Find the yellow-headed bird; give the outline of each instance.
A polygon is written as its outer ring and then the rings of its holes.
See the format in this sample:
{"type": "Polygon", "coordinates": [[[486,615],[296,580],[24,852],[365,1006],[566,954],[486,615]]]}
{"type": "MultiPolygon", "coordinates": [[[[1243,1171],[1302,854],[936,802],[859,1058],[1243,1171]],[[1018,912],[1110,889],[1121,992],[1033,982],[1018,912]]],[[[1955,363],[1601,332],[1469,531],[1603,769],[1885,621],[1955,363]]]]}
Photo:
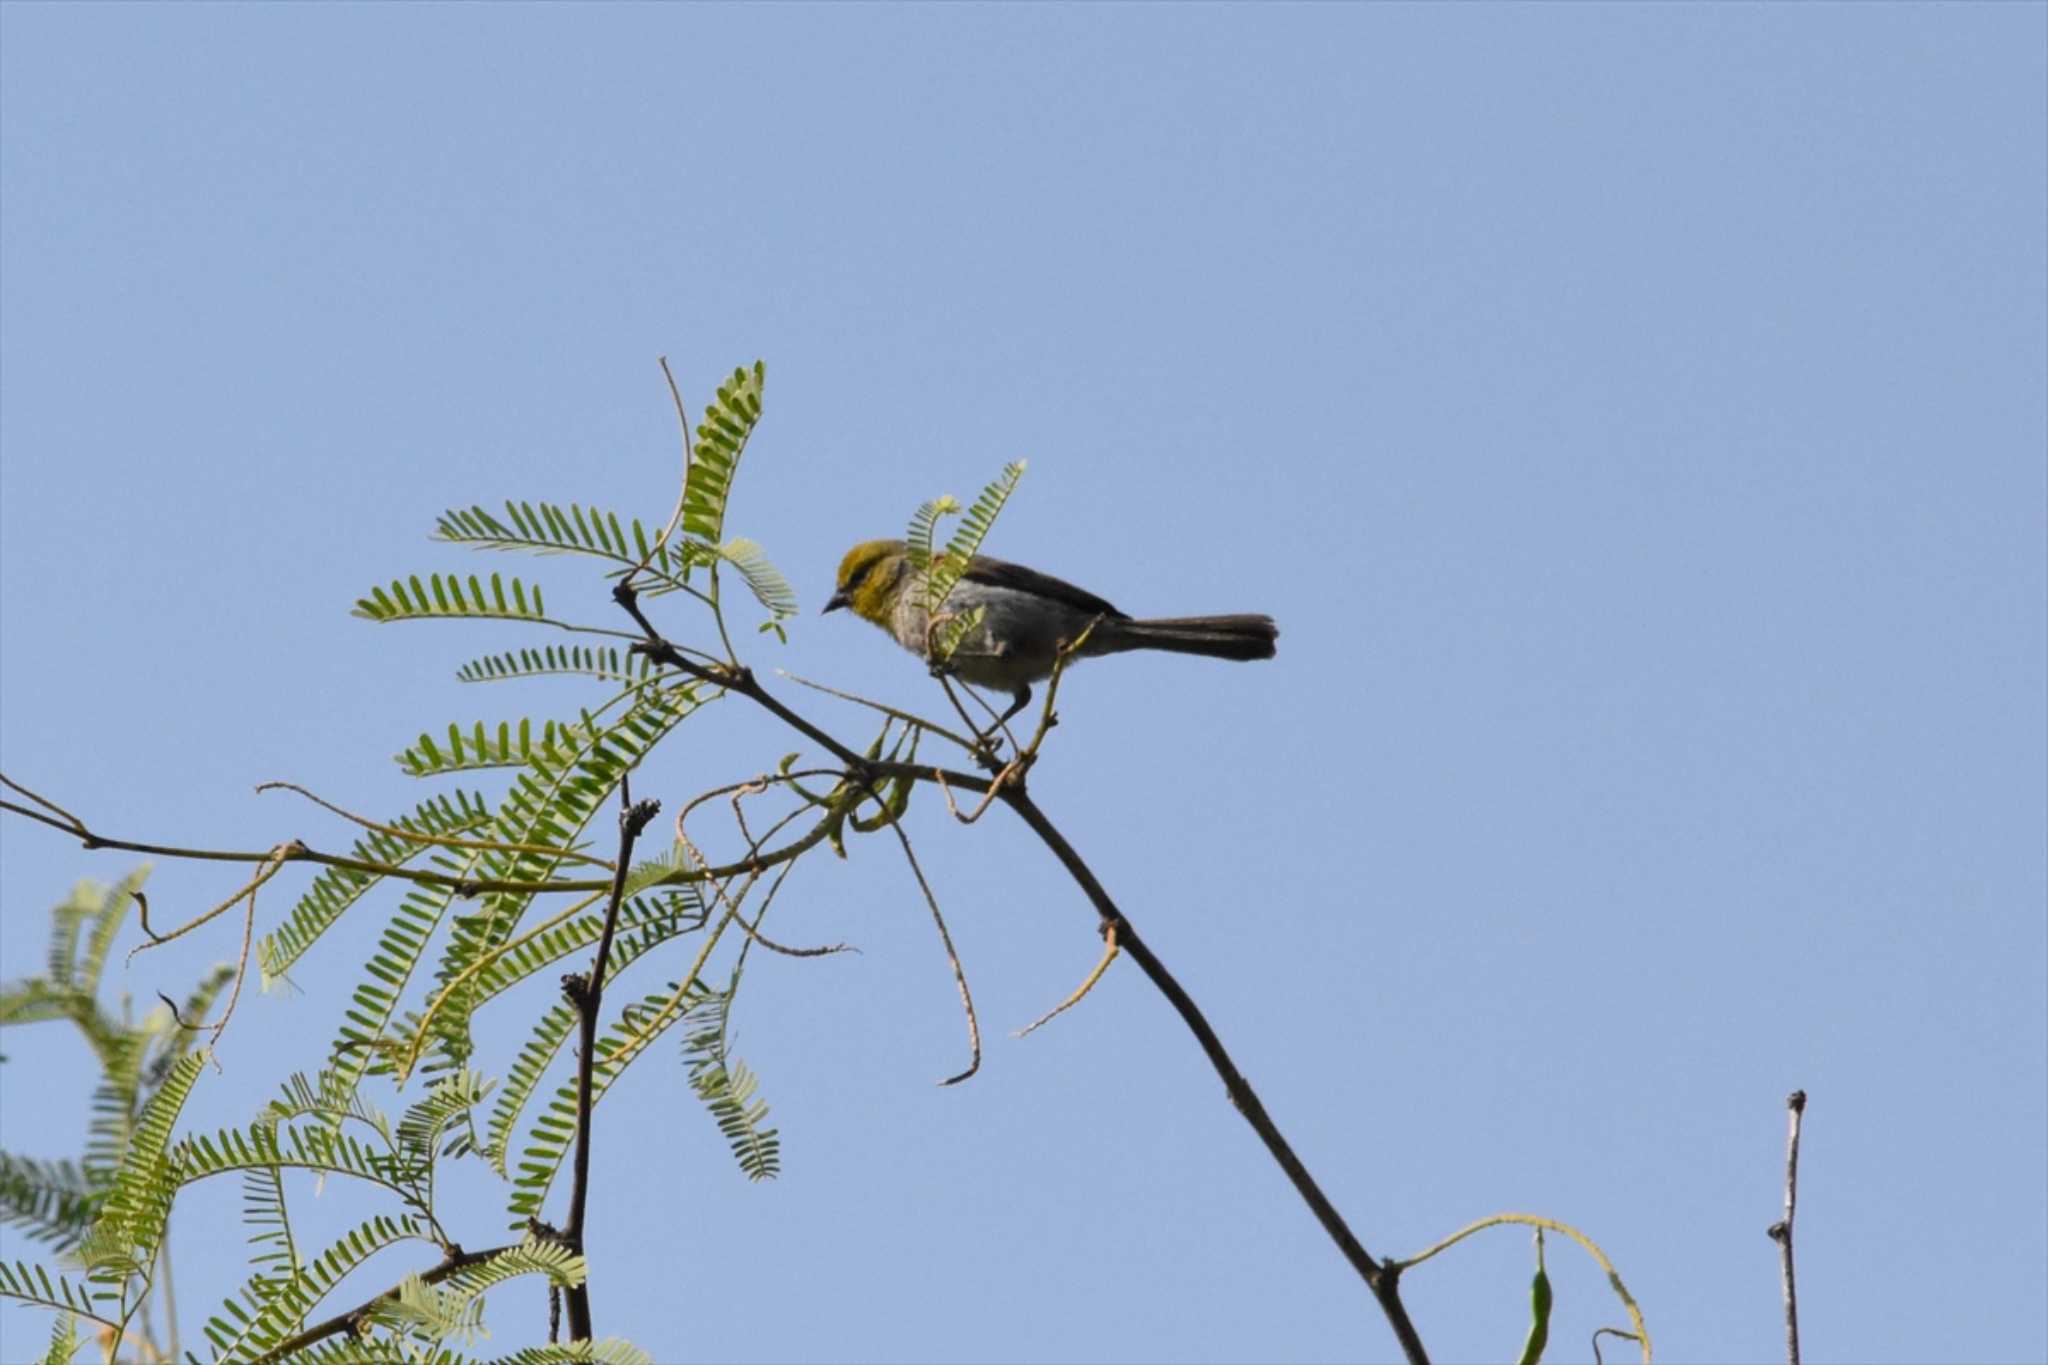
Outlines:
{"type": "MultiPolygon", "coordinates": [[[[1243,614],[1136,620],[1097,596],[1054,577],[1014,563],[976,555],[948,596],[942,617],[982,609],[980,621],[957,645],[949,661],[953,672],[968,683],[1011,692],[1014,702],[1001,719],[1007,720],[1029,703],[1032,683],[1050,676],[1060,643],[1075,641],[1096,622],[1078,654],[1082,658],[1148,648],[1234,660],[1273,658],[1278,630],[1269,615],[1243,614]]],[[[910,652],[926,656],[927,631],[924,576],[915,570],[902,540],[874,540],[854,546],[840,563],[835,592],[823,610],[845,608],[887,631],[910,652]]]]}

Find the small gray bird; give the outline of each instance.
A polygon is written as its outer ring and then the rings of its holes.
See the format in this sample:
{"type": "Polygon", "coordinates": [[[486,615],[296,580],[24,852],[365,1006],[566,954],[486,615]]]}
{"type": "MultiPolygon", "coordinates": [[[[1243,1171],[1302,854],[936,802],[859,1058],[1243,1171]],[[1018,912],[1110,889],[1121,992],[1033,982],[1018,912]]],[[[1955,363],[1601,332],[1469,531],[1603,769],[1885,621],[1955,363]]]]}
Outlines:
{"type": "MultiPolygon", "coordinates": [[[[1050,676],[1061,641],[1072,642],[1096,622],[1078,656],[1086,657],[1150,649],[1237,660],[1273,658],[1278,629],[1268,615],[1241,614],[1136,620],[1085,590],[1022,565],[976,555],[946,599],[946,615],[982,609],[981,622],[956,646],[949,662],[957,676],[972,684],[1010,692],[1014,698],[1002,721],[1029,705],[1032,683],[1050,676]]],[[[925,658],[927,637],[924,577],[914,569],[903,540],[874,540],[857,545],[843,558],[826,612],[844,607],[882,628],[913,653],[925,658]]]]}

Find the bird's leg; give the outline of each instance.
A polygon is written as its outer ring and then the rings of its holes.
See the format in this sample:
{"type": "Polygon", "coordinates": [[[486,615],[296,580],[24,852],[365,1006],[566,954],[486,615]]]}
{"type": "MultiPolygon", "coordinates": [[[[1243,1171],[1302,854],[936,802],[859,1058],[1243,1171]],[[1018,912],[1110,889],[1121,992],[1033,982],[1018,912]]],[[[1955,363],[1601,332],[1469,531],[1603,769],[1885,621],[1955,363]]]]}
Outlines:
{"type": "Polygon", "coordinates": [[[977,756],[982,766],[991,772],[999,771],[1002,765],[997,757],[1003,742],[1001,733],[1009,720],[1031,703],[1032,691],[1028,685],[1021,685],[1014,691],[1011,705],[994,719],[986,729],[976,729],[975,734],[981,752],[977,756]]]}
{"type": "Polygon", "coordinates": [[[995,726],[999,728],[1029,705],[1033,694],[1029,685],[1021,685],[1014,691],[1012,705],[995,721],[995,726]]]}

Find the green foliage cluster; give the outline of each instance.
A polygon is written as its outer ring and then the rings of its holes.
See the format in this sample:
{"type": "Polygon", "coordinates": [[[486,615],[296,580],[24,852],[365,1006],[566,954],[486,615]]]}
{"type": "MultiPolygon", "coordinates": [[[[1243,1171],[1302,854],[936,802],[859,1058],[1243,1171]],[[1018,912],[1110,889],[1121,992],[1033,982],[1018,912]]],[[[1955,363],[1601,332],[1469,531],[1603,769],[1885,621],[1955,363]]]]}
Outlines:
{"type": "Polygon", "coordinates": [[[913,515],[906,532],[906,549],[914,572],[922,574],[926,614],[939,624],[933,634],[931,656],[936,662],[951,658],[962,640],[981,623],[981,608],[949,613],[945,610],[949,598],[1024,475],[1027,462],[1020,460],[1008,464],[965,511],[960,524],[942,551],[935,545],[939,524],[947,517],[961,511],[958,501],[948,494],[922,504],[913,515]]]}
{"type": "MultiPolygon", "coordinates": [[[[145,1359],[160,1349],[137,1335],[137,1317],[160,1266],[169,1212],[182,1189],[230,1173],[241,1180],[250,1274],[204,1326],[211,1361],[262,1361],[290,1344],[299,1359],[462,1362],[481,1338],[486,1293],[512,1278],[538,1276],[561,1289],[581,1283],[583,1262],[539,1228],[575,1141],[574,1008],[550,988],[566,960],[590,953],[604,925],[608,868],[589,836],[626,779],[676,728],[724,693],[610,642],[567,644],[543,640],[471,658],[455,674],[463,683],[580,676],[602,690],[571,718],[518,716],[429,727],[396,755],[402,773],[429,782],[503,774],[500,792],[447,787],[388,820],[364,822],[344,864],[326,866],[250,953],[266,987],[305,967],[337,924],[396,879],[396,899],[324,1053],[245,1126],[180,1134],[179,1114],[208,1062],[200,1025],[235,971],[216,969],[178,1010],[154,1009],[138,1025],[107,1015],[96,1000],[107,955],[143,873],[110,890],[83,885],[58,909],[49,972],[0,993],[0,1024],[69,1019],[85,1036],[104,1072],[83,1162],[0,1155],[0,1217],[46,1245],[62,1263],[0,1265],[0,1293],[59,1313],[52,1359],[70,1359],[82,1322],[145,1359]],[[479,1261],[404,1279],[345,1332],[294,1345],[342,1277],[386,1249],[417,1242],[449,1264],[456,1246],[437,1219],[435,1184],[451,1161],[505,1182],[505,1221],[524,1236],[479,1261]],[[304,1180],[345,1181],[388,1205],[328,1246],[302,1244],[292,1208],[304,1180]],[[480,1014],[499,1013],[488,1036],[519,1038],[501,1075],[477,1070],[480,1014]],[[374,1096],[425,1085],[394,1121],[374,1096]]],[[[684,594],[704,610],[731,665],[727,575],[744,584],[770,633],[798,611],[797,595],[757,542],[727,534],[727,508],[742,457],[762,413],[763,365],[733,371],[697,423],[677,514],[663,530],[588,504],[516,501],[444,511],[435,538],[460,547],[583,557],[647,595],[684,594]]],[[[630,870],[606,977],[615,984],[673,943],[697,941],[688,970],[655,987],[625,991],[600,1030],[592,1081],[597,1103],[668,1032],[679,1036],[685,1076],[747,1179],[771,1179],[781,1171],[781,1144],[755,1074],[730,1051],[729,1021],[744,978],[744,950],[713,988],[700,975],[722,935],[744,914],[750,936],[767,905],[754,877],[708,901],[703,871],[681,844],[630,870]]],[[[472,620],[614,638],[622,633],[551,615],[539,584],[507,575],[425,572],[394,575],[357,601],[354,614],[373,622],[472,620]]],[[[646,1361],[629,1343],[600,1340],[515,1352],[506,1363],[646,1361]]]]}
{"type": "MultiPolygon", "coordinates": [[[[46,972],[0,988],[0,1025],[68,1022],[81,1033],[101,1072],[80,1160],[0,1154],[0,1216],[58,1261],[0,1263],[0,1296],[54,1311],[48,1365],[70,1361],[94,1334],[105,1361],[267,1362],[287,1358],[323,1365],[476,1365],[489,1292],[514,1281],[540,1281],[588,1322],[580,1207],[560,1229],[546,1217],[585,1120],[664,1035],[676,1034],[684,1076],[747,1180],[779,1176],[783,1147],[755,1073],[734,1053],[734,1016],[753,947],[809,957],[766,938],[762,926],[790,868],[813,847],[847,856],[848,834],[896,833],[950,952],[944,921],[898,823],[922,772],[901,767],[877,781],[877,763],[910,764],[928,733],[989,761],[990,749],[892,707],[862,761],[766,696],[735,653],[722,575],[736,573],[778,640],[798,598],[756,541],[726,535],[734,478],[763,413],[764,366],[733,370],[688,436],[688,464],[676,509],[662,529],[586,504],[516,501],[444,511],[434,533],[450,546],[595,560],[625,606],[670,593],[706,611],[716,653],[550,615],[537,583],[432,571],[395,576],[357,601],[354,614],[375,623],[469,620],[600,638],[605,644],[541,639],[469,659],[455,673],[466,684],[574,676],[597,686],[575,715],[435,723],[395,756],[402,773],[425,782],[497,780],[501,790],[443,789],[381,822],[338,811],[361,830],[345,856],[330,857],[275,928],[243,948],[268,987],[320,952],[335,926],[393,881],[396,897],[328,1046],[245,1125],[180,1133],[180,1116],[209,1064],[210,1013],[239,970],[225,964],[205,974],[180,1006],[108,1012],[99,1001],[107,958],[148,869],[109,889],[82,882],[56,910],[46,972]],[[623,801],[628,778],[682,725],[735,690],[774,709],[837,756],[835,767],[799,771],[793,754],[773,774],[709,790],[684,806],[665,852],[621,868],[594,851],[593,821],[623,801]],[[240,1180],[249,1274],[204,1325],[208,1357],[157,1345],[146,1312],[169,1267],[170,1213],[183,1190],[228,1174],[240,1180]],[[443,1226],[437,1193],[455,1163],[501,1186],[515,1242],[466,1252],[443,1226]],[[304,1242],[292,1201],[310,1182],[346,1184],[371,1201],[367,1218],[324,1246],[304,1242]],[[343,1279],[385,1252],[415,1244],[438,1257],[365,1302],[315,1323],[343,1279]],[[711,866],[685,828],[687,817],[720,797],[746,845],[731,865],[711,866]],[[610,988],[662,956],[681,964],[650,990],[636,982],[602,1018],[593,979],[610,988]],[[488,1015],[491,1039],[520,1039],[500,1075],[485,1072],[477,1039],[488,1015]],[[750,829],[744,803],[772,792],[795,808],[750,829]],[[559,966],[604,942],[600,969],[562,978],[559,966]]],[[[952,594],[1021,480],[1024,462],[1009,464],[964,511],[950,495],[923,504],[911,520],[906,542],[942,663],[980,622],[979,610],[949,611],[952,594]],[[961,516],[942,548],[940,525],[961,516]]],[[[1650,1349],[1642,1316],[1602,1251],[1574,1228],[1532,1215],[1502,1214],[1473,1224],[1409,1260],[1367,1265],[1366,1275],[1397,1276],[1489,1226],[1524,1224],[1573,1237],[1605,1268],[1633,1330],[1601,1329],[1650,1349]]],[[[645,1351],[617,1338],[556,1343],[496,1357],[496,1365],[652,1365],[645,1351]]],[[[1523,1361],[1535,1365],[1548,1342],[1553,1297],[1539,1242],[1523,1361]]],[[[1266,1119],[1239,1103],[1305,1196],[1320,1196],[1266,1119]]],[[[991,762],[991,799],[1022,802],[1021,765],[991,762]]],[[[257,892],[303,845],[259,855],[260,871],[221,911],[257,892]]],[[[1207,1035],[1203,1041],[1235,1097],[1250,1090],[1207,1035]]],[[[953,964],[978,1064],[978,1027],[957,958],[953,964]]],[[[1128,927],[1097,886],[1105,928],[1128,927]]]]}

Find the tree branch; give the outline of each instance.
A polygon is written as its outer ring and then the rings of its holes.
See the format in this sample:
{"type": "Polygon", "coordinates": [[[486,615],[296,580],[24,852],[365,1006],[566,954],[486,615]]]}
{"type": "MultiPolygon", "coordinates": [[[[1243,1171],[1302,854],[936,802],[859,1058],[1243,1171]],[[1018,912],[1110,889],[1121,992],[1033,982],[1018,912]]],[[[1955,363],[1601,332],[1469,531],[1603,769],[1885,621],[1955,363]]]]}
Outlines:
{"type": "MultiPolygon", "coordinates": [[[[595,1056],[604,983],[634,843],[659,811],[658,801],[631,802],[629,780],[622,776],[619,852],[605,918],[590,974],[564,977],[563,991],[578,1012],[580,1046],[576,1082],[576,1143],[569,1213],[558,1239],[572,1251],[582,1256],[589,1189],[595,1056]]],[[[584,1281],[565,1290],[570,1340],[590,1340],[593,1336],[587,1274],[584,1281]]]]}
{"type": "Polygon", "coordinates": [[[638,607],[638,594],[629,577],[614,586],[613,597],[648,637],[632,646],[635,652],[752,700],[846,764],[850,777],[871,788],[879,777],[905,777],[985,793],[993,791],[1033,830],[1085,893],[1103,922],[1181,1017],[1218,1073],[1235,1105],[1377,1301],[1410,1365],[1427,1365],[1428,1356],[1399,1296],[1400,1267],[1376,1260],[1367,1251],[1289,1145],[1191,997],[1138,934],[1079,855],[1026,792],[1022,772],[993,779],[906,763],[871,760],[859,755],[767,693],[749,669],[705,666],[688,659],[657,632],[638,607]]]}
{"type": "MultiPolygon", "coordinates": [[[[281,1343],[255,1360],[254,1365],[270,1365],[322,1340],[356,1328],[379,1305],[396,1299],[397,1287],[369,1299],[355,1307],[322,1322],[281,1343]]],[[[424,1284],[435,1284],[468,1267],[480,1264],[517,1249],[516,1245],[502,1246],[470,1254],[451,1244],[441,1264],[419,1274],[424,1284]]]]}
{"type": "Polygon", "coordinates": [[[1374,1295],[1410,1363],[1426,1365],[1427,1354],[1399,1296],[1399,1269],[1373,1259],[1297,1156],[1195,1002],[1121,912],[1082,859],[1024,790],[1011,786],[1000,796],[1044,842],[1090,899],[1104,923],[1114,931],[1117,945],[1132,957],[1193,1033],[1236,1106],[1342,1253],[1374,1295]]]}
{"type": "MultiPolygon", "coordinates": [[[[113,849],[187,860],[261,864],[275,860],[280,864],[301,862],[357,871],[377,877],[389,877],[431,887],[447,888],[464,897],[492,894],[545,894],[601,892],[608,890],[612,879],[559,879],[541,882],[523,880],[466,878],[321,852],[295,840],[267,850],[216,850],[138,842],[100,834],[81,824],[68,824],[8,800],[0,799],[0,809],[30,818],[79,839],[87,850],[113,849]]],[[[646,889],[721,879],[776,864],[800,855],[826,836],[822,828],[792,844],[724,866],[695,868],[670,874],[646,889]]],[[[241,892],[228,903],[241,899],[241,892]]]]}
{"type": "Polygon", "coordinates": [[[1795,1090],[1786,1098],[1789,1113],[1784,1208],[1784,1218],[1767,1229],[1768,1235],[1779,1245],[1785,1318],[1788,1365],[1800,1365],[1800,1353],[1793,1239],[1793,1228],[1796,1211],[1797,1172],[1802,1118],[1807,1098],[1804,1090],[1795,1090]]]}

